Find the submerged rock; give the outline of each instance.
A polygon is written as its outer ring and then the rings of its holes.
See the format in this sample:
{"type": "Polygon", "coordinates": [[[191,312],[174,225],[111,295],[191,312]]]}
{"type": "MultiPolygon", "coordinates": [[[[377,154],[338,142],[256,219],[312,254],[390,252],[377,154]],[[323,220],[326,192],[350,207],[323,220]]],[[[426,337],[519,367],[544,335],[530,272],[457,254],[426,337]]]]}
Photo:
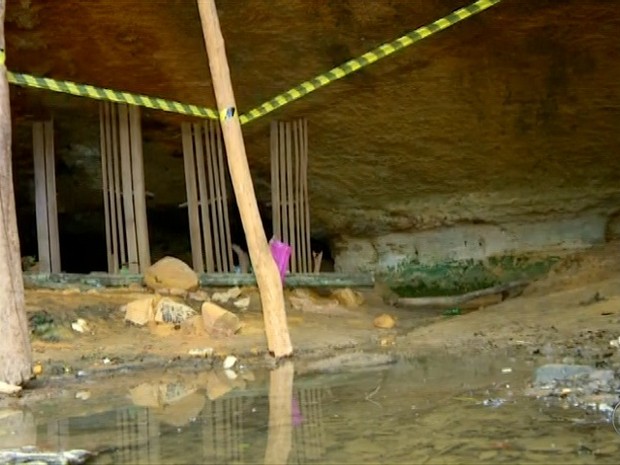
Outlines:
{"type": "Polygon", "coordinates": [[[539,386],[549,384],[549,383],[566,381],[576,377],[588,375],[594,371],[594,368],[586,365],[551,364],[547,364],[538,368],[536,371],[534,384],[539,386]]]}

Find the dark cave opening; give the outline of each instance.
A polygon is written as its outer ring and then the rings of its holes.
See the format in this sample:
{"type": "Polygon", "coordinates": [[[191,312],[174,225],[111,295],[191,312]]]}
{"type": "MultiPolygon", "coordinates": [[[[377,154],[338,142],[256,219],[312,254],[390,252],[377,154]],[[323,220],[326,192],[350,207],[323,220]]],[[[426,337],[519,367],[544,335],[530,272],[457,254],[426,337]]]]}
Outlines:
{"type": "MultiPolygon", "coordinates": [[[[107,268],[104,214],[103,209],[84,212],[61,213],[58,218],[61,261],[62,272],[75,273],[105,272],[107,268]]],[[[147,212],[152,263],[166,256],[173,256],[182,260],[191,265],[191,252],[189,234],[189,223],[187,209],[174,206],[148,206],[147,212]]],[[[19,208],[18,223],[22,256],[38,259],[36,220],[33,207],[19,208]]],[[[229,210],[231,241],[247,251],[247,243],[236,204],[232,201],[229,210]]],[[[323,257],[321,271],[333,271],[333,261],[328,239],[311,237],[311,246],[313,251],[323,251],[323,257]]],[[[268,240],[272,236],[271,211],[263,204],[259,204],[259,208],[268,240]]],[[[234,266],[238,265],[238,257],[233,253],[234,266]]]]}

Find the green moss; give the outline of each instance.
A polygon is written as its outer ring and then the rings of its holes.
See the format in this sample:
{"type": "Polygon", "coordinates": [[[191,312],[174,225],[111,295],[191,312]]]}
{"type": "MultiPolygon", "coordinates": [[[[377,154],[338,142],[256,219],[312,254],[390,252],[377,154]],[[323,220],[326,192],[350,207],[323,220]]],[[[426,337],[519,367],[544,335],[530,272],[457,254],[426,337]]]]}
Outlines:
{"type": "Polygon", "coordinates": [[[394,292],[404,297],[427,297],[457,295],[520,279],[534,279],[547,273],[550,268],[558,259],[557,257],[532,258],[525,256],[500,256],[483,261],[475,260],[452,261],[429,265],[420,263],[414,259],[403,261],[398,266],[391,269],[382,277],[390,286],[394,292]]]}

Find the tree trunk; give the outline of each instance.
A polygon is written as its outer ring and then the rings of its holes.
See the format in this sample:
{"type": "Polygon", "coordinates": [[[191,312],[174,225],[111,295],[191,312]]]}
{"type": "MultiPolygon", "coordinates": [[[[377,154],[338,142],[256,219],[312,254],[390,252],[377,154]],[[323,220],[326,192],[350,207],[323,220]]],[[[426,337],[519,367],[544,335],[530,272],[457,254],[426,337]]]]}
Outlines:
{"type": "Polygon", "coordinates": [[[0,381],[16,385],[20,385],[32,378],[32,356],[25,308],[23,283],[13,185],[11,159],[11,120],[9,98],[9,90],[4,59],[5,40],[4,35],[4,21],[6,0],[0,0],[0,160],[0,381]]]}
{"type": "Polygon", "coordinates": [[[288,329],[284,304],[283,285],[275,262],[270,252],[259,211],[248,163],[231,81],[224,43],[214,0],[197,0],[208,57],[212,80],[218,107],[219,114],[226,113],[225,117],[220,119],[226,150],[231,179],[246,239],[260,294],[266,334],[269,349],[277,359],[292,355],[292,346],[288,329]]]}

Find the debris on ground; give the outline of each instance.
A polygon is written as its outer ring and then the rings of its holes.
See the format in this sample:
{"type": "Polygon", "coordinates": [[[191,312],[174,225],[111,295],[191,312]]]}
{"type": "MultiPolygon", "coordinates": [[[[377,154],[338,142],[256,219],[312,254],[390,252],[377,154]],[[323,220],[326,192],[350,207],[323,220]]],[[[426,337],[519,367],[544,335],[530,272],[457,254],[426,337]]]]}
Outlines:
{"type": "Polygon", "coordinates": [[[597,368],[588,365],[566,364],[546,364],[536,370],[532,386],[525,392],[530,396],[563,403],[570,406],[576,406],[584,408],[590,408],[603,412],[610,413],[619,401],[620,379],[614,370],[597,368]]]}
{"type": "Polygon", "coordinates": [[[91,330],[86,320],[80,318],[73,322],[71,324],[71,328],[75,331],[79,333],[84,333],[91,332],[91,330]]]}
{"type": "Polygon", "coordinates": [[[291,306],[295,311],[299,311],[305,313],[310,313],[337,316],[349,316],[356,314],[343,306],[335,299],[327,299],[319,296],[312,291],[303,289],[294,289],[287,298],[291,306]]]}
{"type": "Polygon", "coordinates": [[[15,395],[21,392],[23,387],[19,386],[10,384],[0,381],[0,394],[9,395],[15,395]]]}
{"type": "Polygon", "coordinates": [[[212,356],[215,350],[211,347],[204,347],[206,348],[194,349],[190,349],[187,353],[191,356],[204,358],[208,358],[212,356]]]}
{"type": "Polygon", "coordinates": [[[364,298],[362,294],[349,288],[342,288],[332,291],[332,297],[340,304],[348,308],[357,308],[364,304],[364,298]]]}
{"type": "Polygon", "coordinates": [[[230,369],[237,363],[237,358],[234,356],[231,355],[227,356],[223,362],[223,367],[225,370],[229,370],[230,369]]]}
{"type": "Polygon", "coordinates": [[[210,300],[209,295],[206,291],[202,290],[201,289],[188,293],[188,299],[199,302],[207,301],[210,300]]]}
{"type": "Polygon", "coordinates": [[[241,294],[241,289],[238,287],[234,287],[222,292],[216,292],[212,295],[211,300],[218,303],[222,304],[226,304],[231,300],[237,299],[241,294]]]}
{"type": "Polygon", "coordinates": [[[394,327],[396,323],[394,319],[391,315],[385,313],[376,317],[373,322],[374,326],[381,329],[390,329],[394,327]]]}
{"type": "Polygon", "coordinates": [[[233,305],[237,308],[241,310],[247,310],[250,304],[250,300],[251,300],[250,296],[246,296],[235,301],[233,305]]]}

